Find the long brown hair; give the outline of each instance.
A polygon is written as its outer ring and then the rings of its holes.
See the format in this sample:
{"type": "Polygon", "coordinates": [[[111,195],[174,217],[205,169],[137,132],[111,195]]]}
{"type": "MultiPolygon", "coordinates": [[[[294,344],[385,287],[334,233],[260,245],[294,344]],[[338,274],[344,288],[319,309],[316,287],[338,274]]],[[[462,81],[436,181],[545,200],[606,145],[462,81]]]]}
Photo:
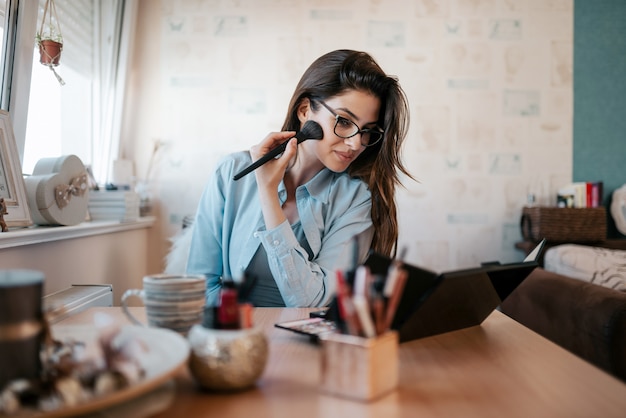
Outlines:
{"type": "Polygon", "coordinates": [[[289,105],[289,112],[281,129],[297,131],[301,126],[297,113],[298,106],[305,97],[311,99],[311,108],[316,111],[319,105],[314,99],[324,99],[341,94],[348,90],[364,91],[377,97],[381,103],[378,124],[385,131],[383,139],[378,143],[365,149],[348,169],[349,174],[362,180],[367,184],[372,196],[372,205],[371,216],[375,231],[371,248],[377,252],[394,257],[397,250],[398,228],[395,189],[400,183],[399,172],[411,177],[400,158],[400,150],[407,133],[409,121],[409,111],[407,98],[395,77],[387,75],[370,55],[364,52],[349,50],[335,50],[316,59],[303,74],[294,92],[289,105]]]}

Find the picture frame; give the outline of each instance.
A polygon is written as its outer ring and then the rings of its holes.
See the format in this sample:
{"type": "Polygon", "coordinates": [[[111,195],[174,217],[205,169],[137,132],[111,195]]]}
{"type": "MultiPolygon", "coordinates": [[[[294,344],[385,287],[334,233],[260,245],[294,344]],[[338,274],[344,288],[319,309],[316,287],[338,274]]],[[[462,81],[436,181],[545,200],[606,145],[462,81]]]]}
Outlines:
{"type": "Polygon", "coordinates": [[[10,115],[7,111],[0,110],[0,198],[4,198],[7,212],[3,217],[7,227],[24,227],[32,225],[32,220],[29,208],[28,203],[23,175],[21,171],[21,166],[10,115]]]}

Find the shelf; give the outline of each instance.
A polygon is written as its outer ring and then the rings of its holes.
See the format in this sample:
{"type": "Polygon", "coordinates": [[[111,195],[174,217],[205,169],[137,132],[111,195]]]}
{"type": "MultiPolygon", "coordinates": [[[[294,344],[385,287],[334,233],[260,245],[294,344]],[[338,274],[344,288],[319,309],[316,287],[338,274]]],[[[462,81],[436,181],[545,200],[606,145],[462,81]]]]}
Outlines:
{"type": "Polygon", "coordinates": [[[11,248],[42,243],[82,237],[99,235],[111,233],[152,227],[156,219],[154,216],[140,217],[134,221],[90,221],[71,226],[35,226],[24,228],[16,228],[0,234],[0,249],[11,248]]]}

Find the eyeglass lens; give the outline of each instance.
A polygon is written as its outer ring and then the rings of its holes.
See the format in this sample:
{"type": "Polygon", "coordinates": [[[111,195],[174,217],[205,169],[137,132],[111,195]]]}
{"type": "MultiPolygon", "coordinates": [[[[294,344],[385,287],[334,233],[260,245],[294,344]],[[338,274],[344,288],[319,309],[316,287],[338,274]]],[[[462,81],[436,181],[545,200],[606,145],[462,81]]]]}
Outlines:
{"type": "Polygon", "coordinates": [[[350,138],[360,133],[361,133],[360,141],[363,146],[368,146],[376,144],[383,136],[384,132],[378,129],[368,129],[370,128],[361,129],[352,121],[339,115],[329,106],[323,100],[318,100],[335,118],[334,134],[345,139],[350,138]]]}
{"type": "Polygon", "coordinates": [[[374,144],[382,138],[382,133],[379,131],[371,129],[365,129],[361,130],[355,123],[347,119],[337,115],[334,130],[335,134],[343,138],[349,138],[361,133],[361,138],[360,138],[362,145],[366,146],[374,144]]]}

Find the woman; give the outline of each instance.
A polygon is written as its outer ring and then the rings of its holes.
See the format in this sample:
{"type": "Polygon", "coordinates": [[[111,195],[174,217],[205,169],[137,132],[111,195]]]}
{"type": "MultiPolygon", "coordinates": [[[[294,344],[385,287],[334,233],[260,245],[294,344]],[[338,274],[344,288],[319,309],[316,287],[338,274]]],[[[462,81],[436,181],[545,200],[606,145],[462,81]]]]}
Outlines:
{"type": "Polygon", "coordinates": [[[395,78],[386,75],[369,54],[351,50],[337,50],[321,56],[305,71],[292,97],[282,131],[271,133],[250,151],[232,154],[220,163],[201,199],[197,212],[187,269],[188,273],[201,273],[207,275],[207,306],[217,305],[222,276],[239,280],[245,276],[254,278],[248,298],[255,306],[326,306],[335,294],[336,271],[353,268],[355,261],[362,262],[370,249],[389,256],[395,255],[398,230],[394,193],[399,182],[398,171],[410,176],[398,157],[408,126],[408,106],[405,95],[395,78]],[[284,153],[236,182],[232,176],[275,147],[289,140],[284,153]],[[298,145],[294,136],[308,120],[316,121],[323,129],[323,139],[305,141],[298,145]]]}

